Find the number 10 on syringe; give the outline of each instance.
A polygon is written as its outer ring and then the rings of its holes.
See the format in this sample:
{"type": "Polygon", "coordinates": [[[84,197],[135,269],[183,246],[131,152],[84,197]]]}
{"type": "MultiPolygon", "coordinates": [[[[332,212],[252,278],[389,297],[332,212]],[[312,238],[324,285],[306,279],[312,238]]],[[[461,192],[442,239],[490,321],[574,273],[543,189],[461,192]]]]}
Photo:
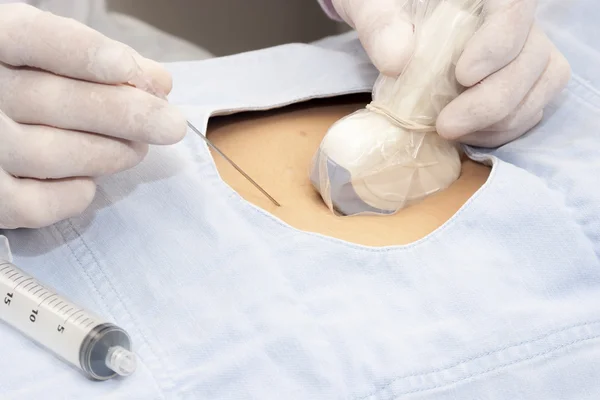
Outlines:
{"type": "Polygon", "coordinates": [[[136,359],[131,350],[131,341],[129,335],[121,328],[70,302],[19,269],[11,263],[0,261],[0,292],[4,300],[0,304],[0,318],[7,324],[54,353],[65,361],[80,369],[89,377],[96,380],[106,380],[118,375],[127,376],[134,372],[136,367],[136,359]]]}

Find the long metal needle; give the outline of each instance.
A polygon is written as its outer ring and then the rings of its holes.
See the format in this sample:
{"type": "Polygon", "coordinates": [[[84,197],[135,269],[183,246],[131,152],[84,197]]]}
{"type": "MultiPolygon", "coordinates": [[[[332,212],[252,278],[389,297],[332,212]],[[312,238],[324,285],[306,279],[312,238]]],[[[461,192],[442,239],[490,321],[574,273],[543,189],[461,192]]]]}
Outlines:
{"type": "Polygon", "coordinates": [[[212,148],[230,164],[262,193],[272,202],[279,207],[282,206],[270,195],[259,185],[235,163],[220,150],[205,136],[193,125],[188,121],[187,122],[188,126],[199,136],[212,148]]]}

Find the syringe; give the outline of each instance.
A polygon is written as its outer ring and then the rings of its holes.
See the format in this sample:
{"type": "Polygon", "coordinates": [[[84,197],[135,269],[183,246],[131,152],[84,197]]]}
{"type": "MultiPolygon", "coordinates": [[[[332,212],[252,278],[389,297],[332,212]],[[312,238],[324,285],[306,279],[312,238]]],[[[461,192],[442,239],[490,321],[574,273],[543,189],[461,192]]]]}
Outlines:
{"type": "Polygon", "coordinates": [[[127,376],[136,370],[136,359],[129,336],[125,330],[70,302],[19,269],[9,261],[0,261],[0,318],[5,322],[54,353],[59,357],[83,371],[90,378],[96,380],[107,380],[118,375],[127,376]]]}

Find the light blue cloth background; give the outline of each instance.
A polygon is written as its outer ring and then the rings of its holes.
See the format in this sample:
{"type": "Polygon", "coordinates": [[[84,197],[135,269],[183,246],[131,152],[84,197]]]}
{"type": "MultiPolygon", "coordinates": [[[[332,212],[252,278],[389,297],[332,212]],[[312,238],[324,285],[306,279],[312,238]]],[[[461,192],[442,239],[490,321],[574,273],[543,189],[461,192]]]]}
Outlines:
{"type": "MultiPolygon", "coordinates": [[[[1,325],[0,399],[333,399],[596,400],[600,398],[600,93],[599,8],[596,0],[542,1],[539,10],[545,29],[571,61],[575,74],[566,92],[549,108],[543,123],[524,138],[494,151],[472,151],[473,157],[495,161],[488,183],[449,221],[425,239],[404,247],[370,248],[296,230],[245,201],[220,179],[204,142],[192,134],[175,147],[154,148],[145,162],[135,169],[101,181],[95,205],[84,215],[41,230],[8,231],[16,264],[75,301],[118,323],[132,335],[141,366],[132,378],[93,383],[7,327],[1,325]]],[[[272,108],[310,98],[369,90],[376,76],[352,34],[312,46],[296,44],[204,62],[169,65],[176,85],[171,100],[180,105],[195,125],[204,129],[210,114],[272,108]]]]}

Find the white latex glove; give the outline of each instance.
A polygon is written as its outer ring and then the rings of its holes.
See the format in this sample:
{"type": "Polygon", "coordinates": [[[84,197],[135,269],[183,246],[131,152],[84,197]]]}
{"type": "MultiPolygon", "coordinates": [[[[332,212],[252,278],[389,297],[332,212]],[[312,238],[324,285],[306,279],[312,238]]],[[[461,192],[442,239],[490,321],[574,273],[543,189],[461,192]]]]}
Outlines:
{"type": "Polygon", "coordinates": [[[400,74],[410,57],[413,50],[414,43],[412,39],[414,28],[411,18],[406,12],[406,0],[331,0],[333,6],[341,18],[356,31],[362,44],[370,59],[380,72],[389,76],[396,76],[400,74]]]}
{"type": "Polygon", "coordinates": [[[186,134],[186,120],[180,112],[161,98],[171,91],[170,74],[159,65],[136,54],[129,47],[109,39],[80,23],[43,12],[27,5],[9,4],[0,6],[0,228],[42,227],[81,213],[92,202],[96,187],[92,178],[122,171],[139,163],[146,156],[148,144],[166,145],[179,141],[186,134]]]}
{"type": "MultiPolygon", "coordinates": [[[[486,0],[484,7],[485,22],[468,44],[458,62],[456,72],[457,80],[468,89],[445,108],[438,117],[437,130],[442,137],[477,146],[496,147],[518,138],[540,122],[546,105],[565,87],[570,78],[570,68],[566,59],[533,23],[537,0],[486,0]]],[[[405,10],[410,1],[400,0],[331,0],[340,17],[356,30],[367,53],[376,67],[385,75],[395,76],[401,73],[413,49],[413,24],[405,10]]]]}
{"type": "Polygon", "coordinates": [[[542,120],[544,107],[566,87],[571,75],[569,63],[541,30],[533,24],[537,0],[486,0],[484,12],[486,16],[483,25],[470,41],[457,64],[456,75],[459,82],[469,88],[442,111],[437,120],[437,131],[443,137],[472,145],[486,147],[497,147],[518,138],[536,125],[542,120]]]}

